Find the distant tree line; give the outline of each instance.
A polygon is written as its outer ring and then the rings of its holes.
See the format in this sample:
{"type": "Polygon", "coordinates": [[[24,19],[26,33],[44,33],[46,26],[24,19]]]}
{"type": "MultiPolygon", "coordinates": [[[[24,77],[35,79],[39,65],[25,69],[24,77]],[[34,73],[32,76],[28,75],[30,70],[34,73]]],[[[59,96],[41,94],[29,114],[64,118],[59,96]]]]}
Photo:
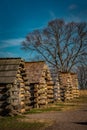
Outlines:
{"type": "Polygon", "coordinates": [[[81,66],[79,67],[78,68],[77,74],[78,73],[79,86],[80,89],[87,89],[87,66],[81,66]]]}

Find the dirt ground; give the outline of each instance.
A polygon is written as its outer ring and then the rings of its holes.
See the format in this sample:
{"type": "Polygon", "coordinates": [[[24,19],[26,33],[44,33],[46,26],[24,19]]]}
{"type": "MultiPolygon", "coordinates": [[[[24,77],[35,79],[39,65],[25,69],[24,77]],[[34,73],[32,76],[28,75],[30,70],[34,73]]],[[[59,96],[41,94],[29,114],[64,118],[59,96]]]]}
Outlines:
{"type": "Polygon", "coordinates": [[[60,112],[49,112],[37,114],[32,114],[26,115],[26,119],[30,121],[37,121],[44,122],[48,122],[49,125],[46,127],[42,129],[45,130],[87,130],[87,103],[83,105],[79,108],[75,110],[72,110],[60,112]]]}

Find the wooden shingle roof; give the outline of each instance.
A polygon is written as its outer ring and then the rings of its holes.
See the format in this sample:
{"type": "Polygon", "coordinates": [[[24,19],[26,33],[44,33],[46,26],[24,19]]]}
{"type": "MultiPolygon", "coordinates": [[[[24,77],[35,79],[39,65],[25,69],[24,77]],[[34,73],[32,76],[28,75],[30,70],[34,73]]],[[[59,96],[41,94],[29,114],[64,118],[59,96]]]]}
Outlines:
{"type": "Polygon", "coordinates": [[[28,78],[28,82],[31,83],[39,83],[41,75],[42,75],[42,70],[44,69],[44,65],[46,65],[44,61],[38,61],[36,62],[25,62],[26,73],[27,73],[28,78]]]}
{"type": "Polygon", "coordinates": [[[17,72],[19,66],[22,59],[20,58],[0,58],[0,83],[2,84],[13,83],[15,79],[17,72]]]}

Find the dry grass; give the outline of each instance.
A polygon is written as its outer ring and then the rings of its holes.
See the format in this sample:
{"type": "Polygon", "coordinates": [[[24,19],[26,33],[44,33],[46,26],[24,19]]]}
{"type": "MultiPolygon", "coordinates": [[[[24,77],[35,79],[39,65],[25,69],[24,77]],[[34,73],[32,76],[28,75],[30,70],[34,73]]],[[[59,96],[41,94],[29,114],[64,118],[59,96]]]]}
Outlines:
{"type": "Polygon", "coordinates": [[[41,129],[42,130],[43,127],[45,127],[45,123],[43,122],[34,121],[32,122],[23,121],[19,120],[23,118],[22,117],[18,118],[20,117],[0,117],[0,130],[40,130],[41,129]]]}
{"type": "Polygon", "coordinates": [[[80,90],[80,96],[87,96],[87,90],[80,90]]]}

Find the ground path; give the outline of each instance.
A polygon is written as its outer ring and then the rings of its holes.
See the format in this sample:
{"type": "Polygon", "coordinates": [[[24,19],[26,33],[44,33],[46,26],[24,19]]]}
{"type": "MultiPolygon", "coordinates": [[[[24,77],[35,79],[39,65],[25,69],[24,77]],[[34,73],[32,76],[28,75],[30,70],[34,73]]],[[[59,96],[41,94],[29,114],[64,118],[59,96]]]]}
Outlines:
{"type": "Polygon", "coordinates": [[[52,124],[44,129],[45,130],[87,130],[87,104],[85,104],[81,106],[81,108],[75,110],[71,110],[60,112],[49,112],[37,114],[32,114],[26,115],[26,119],[30,121],[34,120],[38,121],[42,121],[49,122],[52,124]]]}

